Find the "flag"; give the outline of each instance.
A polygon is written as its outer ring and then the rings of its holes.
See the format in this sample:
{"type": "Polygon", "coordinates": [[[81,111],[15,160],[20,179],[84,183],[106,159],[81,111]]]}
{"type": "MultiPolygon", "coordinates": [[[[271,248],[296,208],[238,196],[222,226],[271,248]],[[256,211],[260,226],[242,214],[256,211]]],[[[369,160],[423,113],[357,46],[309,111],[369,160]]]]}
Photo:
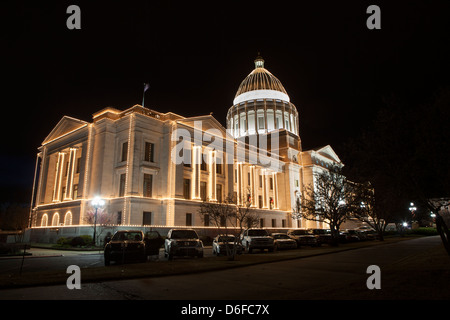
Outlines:
{"type": "Polygon", "coordinates": [[[150,87],[149,83],[144,83],[144,92],[146,92],[150,87]]]}

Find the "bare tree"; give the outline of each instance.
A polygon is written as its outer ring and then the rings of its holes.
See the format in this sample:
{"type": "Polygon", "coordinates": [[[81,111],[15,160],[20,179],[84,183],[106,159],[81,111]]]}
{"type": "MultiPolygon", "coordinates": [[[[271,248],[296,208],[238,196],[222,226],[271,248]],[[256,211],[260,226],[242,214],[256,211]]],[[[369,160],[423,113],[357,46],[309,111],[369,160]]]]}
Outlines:
{"type": "Polygon", "coordinates": [[[348,181],[342,173],[341,167],[336,165],[327,170],[322,171],[314,174],[314,181],[316,182],[305,187],[305,195],[302,200],[301,205],[301,213],[302,217],[308,220],[316,221],[329,224],[331,232],[332,244],[337,246],[338,242],[340,225],[349,218],[351,217],[358,202],[355,190],[355,184],[348,181]]]}
{"type": "MultiPolygon", "coordinates": [[[[114,224],[117,219],[116,216],[108,213],[105,208],[99,208],[97,212],[96,226],[97,230],[96,237],[98,239],[93,239],[93,243],[99,243],[98,241],[105,230],[110,228],[114,224]]],[[[89,224],[94,228],[95,214],[95,208],[89,209],[84,217],[84,223],[89,224]]]]}
{"type": "Polygon", "coordinates": [[[236,260],[238,244],[240,244],[240,235],[244,229],[256,226],[259,220],[259,216],[251,206],[252,202],[248,192],[248,194],[241,197],[241,201],[237,201],[236,197],[229,195],[222,203],[205,201],[200,206],[199,212],[204,222],[207,218],[208,221],[216,226],[219,234],[232,234],[236,237],[232,248],[226,246],[227,254],[230,260],[236,260]]]}
{"type": "Polygon", "coordinates": [[[359,199],[360,203],[359,207],[355,205],[355,209],[352,215],[359,220],[367,224],[371,227],[376,231],[378,235],[378,239],[382,241],[384,240],[384,232],[388,223],[389,223],[391,217],[387,211],[381,210],[376,200],[375,191],[371,184],[369,182],[365,184],[357,184],[355,189],[359,199]]]}

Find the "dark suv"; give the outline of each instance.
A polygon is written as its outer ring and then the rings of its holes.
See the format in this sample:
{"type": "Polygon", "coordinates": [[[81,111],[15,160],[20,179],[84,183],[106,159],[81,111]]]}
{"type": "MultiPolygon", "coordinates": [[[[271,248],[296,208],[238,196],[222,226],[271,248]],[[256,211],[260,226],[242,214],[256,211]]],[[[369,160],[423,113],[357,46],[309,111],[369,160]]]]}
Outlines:
{"type": "Polygon", "coordinates": [[[171,229],[168,233],[164,246],[165,257],[166,257],[170,260],[172,260],[174,256],[196,256],[202,259],[203,255],[203,244],[195,230],[191,229],[171,229]]]}
{"type": "Polygon", "coordinates": [[[321,244],[320,239],[313,234],[312,231],[303,229],[296,229],[294,230],[289,230],[287,234],[296,241],[298,246],[320,246],[321,244]]]}
{"type": "Polygon", "coordinates": [[[129,260],[137,260],[142,262],[146,262],[148,255],[158,255],[161,247],[164,241],[157,231],[149,231],[144,235],[142,231],[138,230],[120,230],[115,233],[112,238],[106,238],[105,240],[106,244],[104,250],[104,259],[105,265],[110,265],[110,261],[119,261],[123,263],[129,260]]]}
{"type": "Polygon", "coordinates": [[[110,265],[110,261],[119,261],[124,262],[128,260],[138,260],[144,263],[147,259],[146,246],[144,239],[144,235],[142,231],[138,230],[122,230],[116,232],[111,239],[106,239],[107,243],[104,249],[104,261],[106,266],[110,265]]]}

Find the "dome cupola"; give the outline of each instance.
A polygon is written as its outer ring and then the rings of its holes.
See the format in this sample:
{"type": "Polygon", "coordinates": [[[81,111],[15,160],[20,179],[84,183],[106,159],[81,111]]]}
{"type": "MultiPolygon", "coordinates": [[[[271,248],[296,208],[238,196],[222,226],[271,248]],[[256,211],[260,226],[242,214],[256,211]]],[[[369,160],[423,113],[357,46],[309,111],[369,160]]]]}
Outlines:
{"type": "Polygon", "coordinates": [[[232,107],[228,110],[227,119],[227,128],[231,130],[232,134],[235,138],[256,134],[261,134],[268,133],[275,130],[284,129],[298,137],[299,133],[298,126],[298,113],[296,107],[290,101],[288,94],[280,81],[270,72],[264,66],[264,59],[259,55],[254,61],[255,65],[254,69],[241,83],[235,96],[232,107]]]}
{"type": "Polygon", "coordinates": [[[289,97],[285,89],[279,80],[270,72],[264,68],[264,60],[260,55],[254,60],[255,68],[241,83],[236,94],[233,104],[238,104],[244,101],[265,98],[282,100],[288,102],[290,101],[289,97]]]}

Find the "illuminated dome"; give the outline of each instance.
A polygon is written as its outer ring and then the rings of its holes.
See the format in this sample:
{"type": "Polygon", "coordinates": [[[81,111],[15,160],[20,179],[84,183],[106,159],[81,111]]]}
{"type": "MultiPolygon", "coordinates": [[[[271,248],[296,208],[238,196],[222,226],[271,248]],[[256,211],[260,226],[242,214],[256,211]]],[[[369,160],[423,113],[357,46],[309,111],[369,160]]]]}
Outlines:
{"type": "Polygon", "coordinates": [[[235,138],[257,134],[264,134],[276,130],[284,129],[290,133],[298,137],[299,133],[298,117],[298,113],[295,105],[291,103],[288,95],[282,84],[274,75],[264,68],[264,61],[259,55],[255,60],[255,69],[241,82],[233,102],[233,106],[229,108],[227,115],[227,127],[235,138]]]}
{"type": "Polygon", "coordinates": [[[277,99],[289,102],[290,100],[286,91],[281,83],[274,75],[264,68],[264,60],[259,55],[255,60],[255,68],[241,83],[236,94],[233,104],[237,104],[244,101],[263,98],[273,99],[277,99]]]}

